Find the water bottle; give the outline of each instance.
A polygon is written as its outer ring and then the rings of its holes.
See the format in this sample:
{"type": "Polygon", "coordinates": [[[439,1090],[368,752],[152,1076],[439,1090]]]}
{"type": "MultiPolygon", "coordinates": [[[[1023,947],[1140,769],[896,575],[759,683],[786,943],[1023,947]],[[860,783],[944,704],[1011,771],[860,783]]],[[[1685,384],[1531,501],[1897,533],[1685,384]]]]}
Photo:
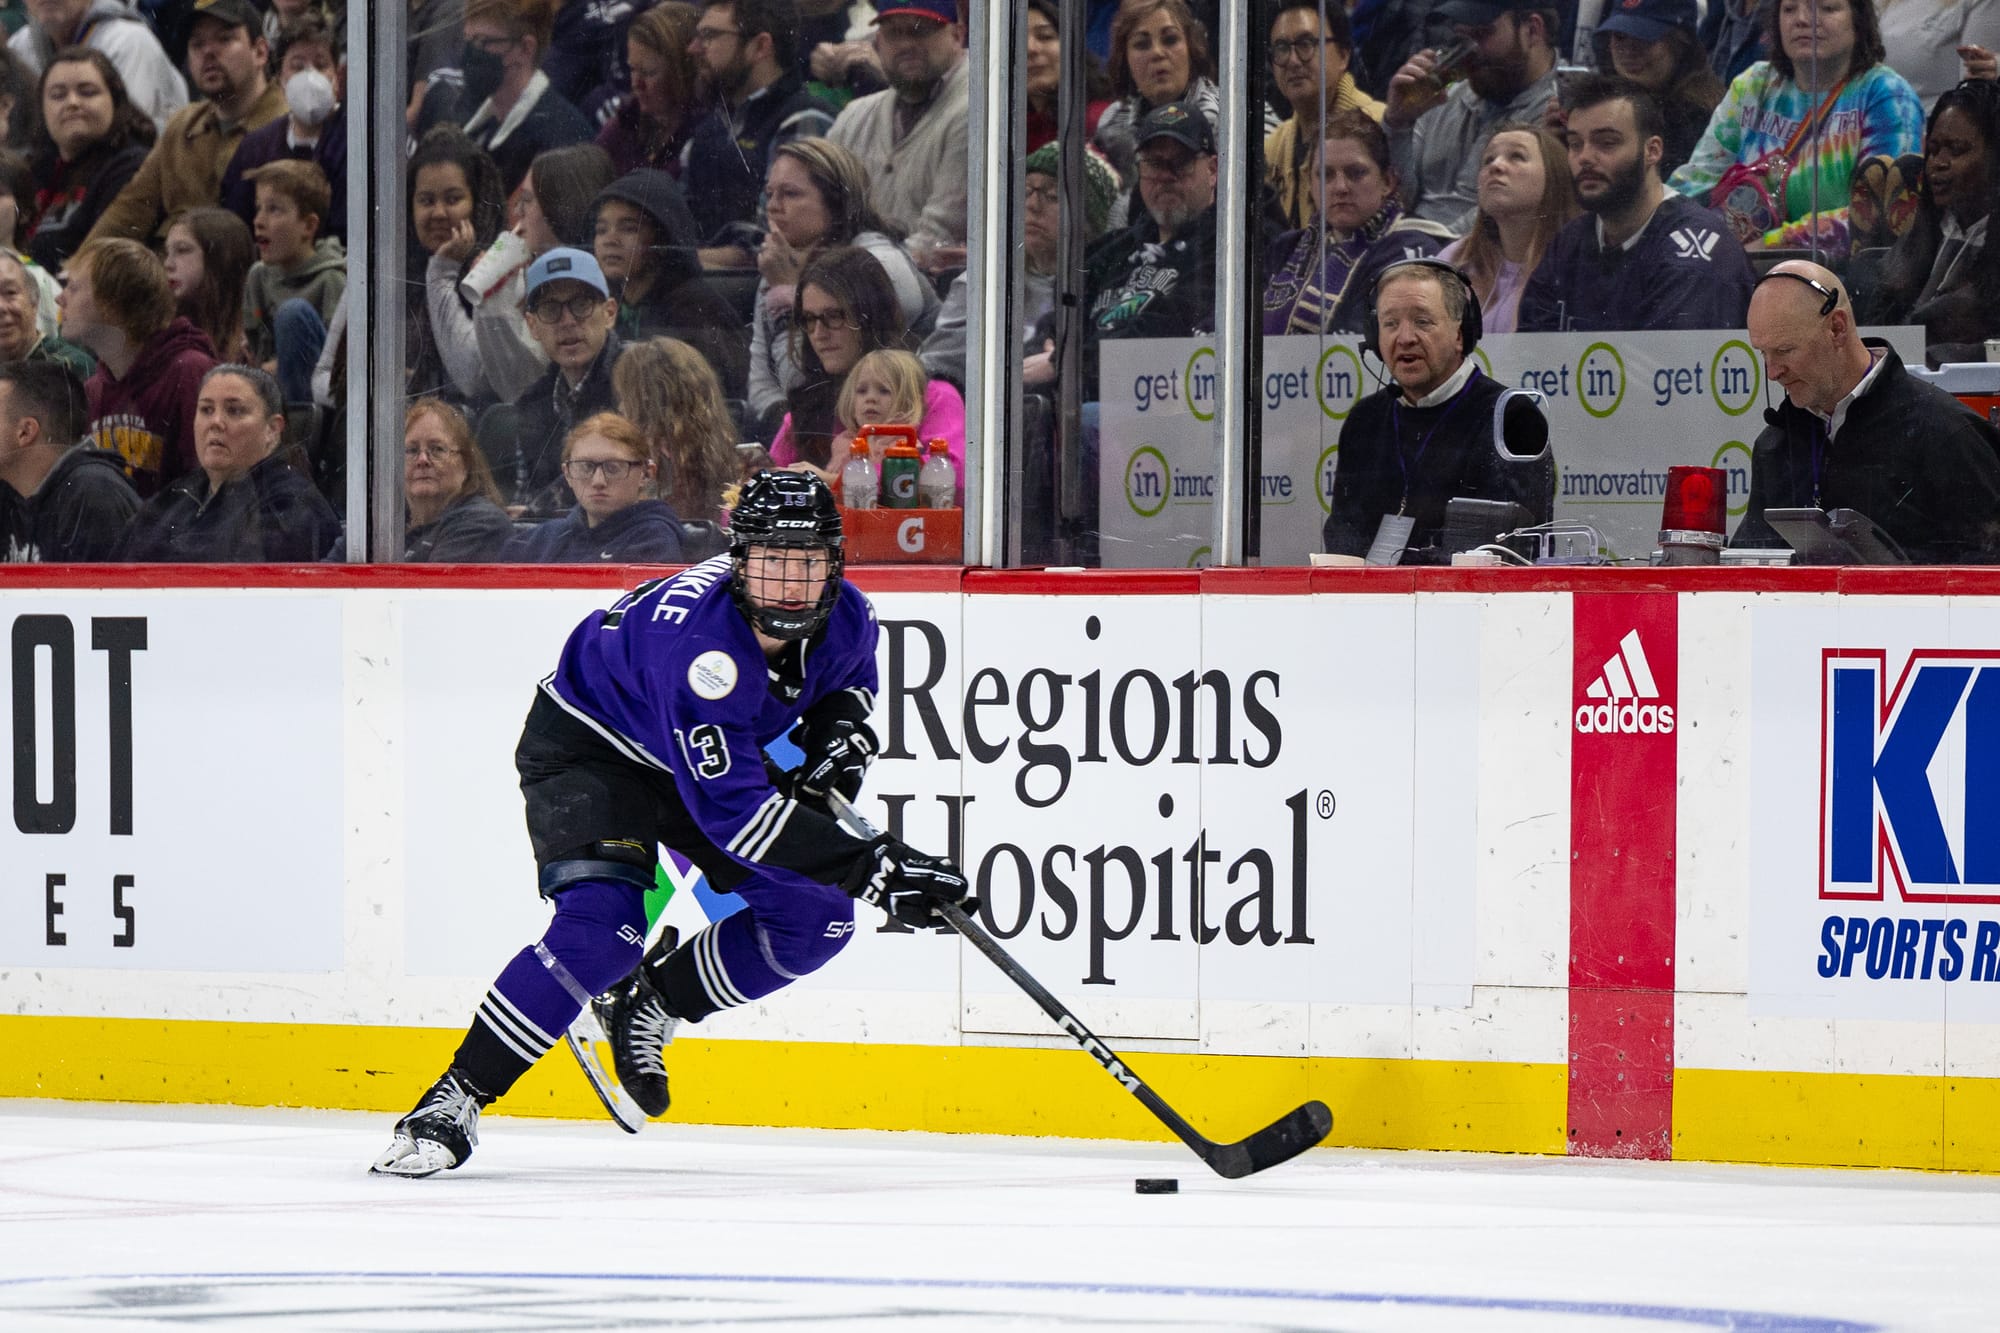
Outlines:
{"type": "Polygon", "coordinates": [[[928,509],[949,509],[955,507],[956,478],[949,456],[947,440],[938,436],[930,441],[928,455],[923,463],[918,479],[919,506],[928,509]]]}
{"type": "Polygon", "coordinates": [[[911,509],[918,507],[918,479],[922,466],[922,454],[918,448],[914,431],[904,427],[905,433],[900,434],[884,453],[881,471],[881,499],[884,508],[911,509]]]}
{"type": "Polygon", "coordinates": [[[857,439],[850,445],[850,455],[841,472],[841,485],[844,507],[851,509],[872,509],[876,507],[878,494],[878,476],[866,439],[857,439]]]}

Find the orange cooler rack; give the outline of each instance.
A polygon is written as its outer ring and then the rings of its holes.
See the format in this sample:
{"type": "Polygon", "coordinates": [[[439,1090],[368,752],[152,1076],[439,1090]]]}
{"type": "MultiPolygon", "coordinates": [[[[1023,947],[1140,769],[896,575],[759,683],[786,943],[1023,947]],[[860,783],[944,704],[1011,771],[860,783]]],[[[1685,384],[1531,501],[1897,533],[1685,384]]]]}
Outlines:
{"type": "Polygon", "coordinates": [[[958,509],[873,509],[842,509],[849,564],[936,564],[955,565],[963,563],[963,511],[958,509]]]}

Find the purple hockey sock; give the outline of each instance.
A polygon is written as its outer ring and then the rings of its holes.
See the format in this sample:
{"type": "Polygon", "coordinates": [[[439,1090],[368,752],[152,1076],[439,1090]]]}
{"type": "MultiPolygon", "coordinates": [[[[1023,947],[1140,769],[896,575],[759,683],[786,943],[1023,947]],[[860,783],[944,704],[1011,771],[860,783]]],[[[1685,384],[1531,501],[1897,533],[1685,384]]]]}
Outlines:
{"type": "Polygon", "coordinates": [[[586,881],[563,890],[556,899],[556,913],[541,941],[517,953],[486,993],[452,1064],[492,1097],[503,1095],[559,1039],[590,997],[610,987],[638,964],[645,924],[642,894],[630,886],[586,881]]]}

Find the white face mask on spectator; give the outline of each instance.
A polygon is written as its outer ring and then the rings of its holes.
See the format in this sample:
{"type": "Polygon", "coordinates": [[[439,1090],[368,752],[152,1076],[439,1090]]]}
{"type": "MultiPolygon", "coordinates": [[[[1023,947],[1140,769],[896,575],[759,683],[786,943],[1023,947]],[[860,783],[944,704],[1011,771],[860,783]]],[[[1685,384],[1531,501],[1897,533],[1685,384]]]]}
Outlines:
{"type": "Polygon", "coordinates": [[[294,74],[283,86],[291,118],[301,124],[317,127],[330,116],[336,104],[333,85],[326,75],[315,69],[304,69],[294,74]]]}

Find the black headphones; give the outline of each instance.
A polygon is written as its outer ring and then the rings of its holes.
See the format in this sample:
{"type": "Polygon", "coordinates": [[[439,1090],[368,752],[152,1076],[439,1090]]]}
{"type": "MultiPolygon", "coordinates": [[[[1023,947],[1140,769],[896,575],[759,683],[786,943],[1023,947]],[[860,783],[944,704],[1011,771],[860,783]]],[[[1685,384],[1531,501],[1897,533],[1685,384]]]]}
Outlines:
{"type": "Polygon", "coordinates": [[[1374,356],[1376,360],[1386,362],[1378,343],[1377,302],[1380,288],[1388,279],[1404,270],[1422,268],[1438,273],[1441,281],[1455,283],[1464,296],[1464,308],[1459,327],[1463,356],[1470,358],[1483,335],[1483,315],[1478,298],[1468,277],[1453,265],[1432,257],[1418,257],[1400,260],[1386,266],[1377,275],[1369,291],[1360,343],[1361,354],[1374,356]]]}
{"type": "Polygon", "coordinates": [[[1753,288],[1773,279],[1790,279],[1806,285],[1823,298],[1817,314],[1822,317],[1831,314],[1839,303],[1839,292],[1806,275],[1793,271],[1773,268],[1755,279],[1753,288]]]}

